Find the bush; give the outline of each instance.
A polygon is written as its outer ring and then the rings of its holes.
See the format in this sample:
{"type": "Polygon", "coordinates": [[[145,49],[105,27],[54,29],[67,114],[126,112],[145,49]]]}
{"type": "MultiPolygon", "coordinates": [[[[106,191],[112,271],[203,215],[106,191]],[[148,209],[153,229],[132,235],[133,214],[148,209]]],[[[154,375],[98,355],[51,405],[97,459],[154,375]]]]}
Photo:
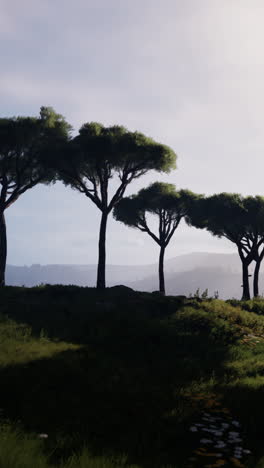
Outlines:
{"type": "Polygon", "coordinates": [[[228,301],[227,302],[233,306],[238,307],[239,307],[250,312],[255,312],[255,313],[260,315],[264,315],[264,298],[260,297],[258,298],[254,298],[250,300],[246,301],[241,301],[234,299],[232,299],[228,301]]]}
{"type": "Polygon", "coordinates": [[[234,324],[249,329],[256,334],[260,335],[264,334],[264,317],[261,317],[255,313],[244,310],[239,306],[234,306],[229,303],[219,300],[215,300],[211,302],[204,302],[200,305],[202,309],[223,319],[227,321],[231,324],[234,324]]]}

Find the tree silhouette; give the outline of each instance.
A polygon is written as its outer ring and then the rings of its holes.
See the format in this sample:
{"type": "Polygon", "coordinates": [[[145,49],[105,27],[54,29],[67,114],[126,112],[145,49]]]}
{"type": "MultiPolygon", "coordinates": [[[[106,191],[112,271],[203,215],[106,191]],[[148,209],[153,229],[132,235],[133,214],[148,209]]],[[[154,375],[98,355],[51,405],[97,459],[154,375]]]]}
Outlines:
{"type": "Polygon", "coordinates": [[[68,138],[70,127],[61,115],[56,113],[51,107],[41,107],[39,117],[24,117],[0,118],[0,183],[1,187],[0,196],[0,286],[5,285],[5,274],[7,251],[7,243],[6,228],[4,212],[25,192],[39,183],[50,183],[55,176],[46,164],[45,156],[49,153],[49,159],[56,147],[68,138]]]}
{"type": "Polygon", "coordinates": [[[242,283],[243,290],[242,299],[246,300],[250,299],[249,277],[248,268],[252,261],[256,260],[256,265],[254,279],[254,295],[258,295],[258,275],[260,264],[264,255],[263,249],[259,251],[264,242],[264,219],[263,215],[264,205],[264,199],[261,197],[243,197],[239,194],[221,193],[212,196],[196,200],[191,209],[187,221],[188,223],[198,228],[204,228],[214,235],[220,238],[224,237],[232,242],[236,245],[242,264],[242,283]]]}
{"type": "Polygon", "coordinates": [[[151,170],[167,172],[176,167],[176,155],[172,149],[153,140],[138,132],[131,132],[121,126],[104,127],[101,123],[85,123],[80,129],[78,134],[65,149],[62,153],[57,168],[59,178],[66,184],[86,195],[97,207],[101,212],[101,219],[99,237],[99,252],[97,276],[97,288],[105,289],[106,239],[106,232],[108,216],[115,206],[122,198],[128,185],[135,179],[145,174],[151,170]],[[114,185],[113,195],[109,196],[109,182],[116,175],[118,179],[117,189],[114,185]]]}
{"type": "MultiPolygon", "coordinates": [[[[256,263],[255,264],[253,280],[253,293],[254,297],[259,297],[259,276],[260,266],[262,261],[264,257],[264,197],[260,196],[249,196],[244,198],[244,206],[247,211],[247,244],[248,244],[250,238],[250,244],[255,246],[253,259],[256,263]]],[[[251,248],[247,245],[247,249],[251,248]]]]}
{"type": "Polygon", "coordinates": [[[164,266],[164,260],[165,250],[170,241],[182,218],[186,215],[187,211],[188,202],[194,196],[191,192],[184,190],[176,191],[174,185],[166,183],[155,182],[145,189],[140,190],[138,194],[130,197],[123,198],[116,206],[113,213],[116,220],[120,221],[127,225],[138,229],[146,233],[160,246],[159,261],[159,289],[160,293],[165,294],[164,266]],[[158,232],[156,235],[148,225],[147,214],[152,214],[158,216],[158,232]]]}

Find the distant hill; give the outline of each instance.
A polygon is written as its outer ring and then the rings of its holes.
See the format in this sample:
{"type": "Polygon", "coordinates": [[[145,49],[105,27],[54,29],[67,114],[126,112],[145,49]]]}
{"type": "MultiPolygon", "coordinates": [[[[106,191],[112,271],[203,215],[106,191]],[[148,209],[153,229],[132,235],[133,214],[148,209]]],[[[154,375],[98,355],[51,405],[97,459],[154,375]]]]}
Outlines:
{"type": "MultiPolygon", "coordinates": [[[[207,289],[210,296],[213,296],[217,291],[220,298],[225,299],[234,297],[239,299],[241,295],[241,274],[225,270],[224,268],[206,268],[200,267],[187,271],[167,273],[166,278],[166,291],[168,295],[192,295],[199,289],[201,293],[207,289]]],[[[158,277],[155,275],[144,279],[140,281],[129,283],[129,286],[136,290],[149,291],[158,290],[158,277]]]]}
{"type": "MultiPolygon", "coordinates": [[[[7,265],[6,276],[6,283],[9,285],[18,285],[33,286],[41,283],[58,284],[75,284],[81,286],[94,286],[96,281],[97,265],[72,265],[54,264],[46,265],[34,264],[30,266],[19,266],[7,265]]],[[[136,266],[108,265],[106,271],[108,284],[113,285],[135,280],[139,280],[150,275],[156,267],[152,265],[142,266],[136,266]]]]}
{"type": "MultiPolygon", "coordinates": [[[[193,294],[199,287],[201,292],[208,288],[210,294],[218,291],[221,298],[240,297],[241,293],[241,267],[239,258],[237,254],[224,254],[200,252],[178,256],[165,262],[166,288],[168,294],[193,294]]],[[[6,279],[7,285],[24,285],[30,287],[41,283],[58,284],[74,284],[82,286],[95,286],[97,265],[43,265],[36,264],[29,266],[19,266],[7,265],[6,279]]],[[[150,265],[107,265],[107,284],[111,286],[118,284],[125,284],[138,290],[152,291],[158,289],[157,264],[150,265]]],[[[264,290],[263,273],[260,277],[260,294],[264,290]]]]}

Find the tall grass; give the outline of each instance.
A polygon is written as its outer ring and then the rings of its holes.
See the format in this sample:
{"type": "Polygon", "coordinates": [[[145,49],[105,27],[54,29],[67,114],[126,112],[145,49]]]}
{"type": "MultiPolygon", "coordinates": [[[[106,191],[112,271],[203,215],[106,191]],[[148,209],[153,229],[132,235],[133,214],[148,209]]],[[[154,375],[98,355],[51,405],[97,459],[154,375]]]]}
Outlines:
{"type": "Polygon", "coordinates": [[[80,346],[76,344],[52,341],[41,331],[39,337],[34,336],[32,333],[32,328],[26,324],[22,323],[18,323],[2,315],[0,318],[0,341],[1,345],[0,362],[0,367],[4,367],[13,365],[24,364],[28,362],[43,358],[47,359],[62,351],[78,349],[80,346]]]}
{"type": "MultiPolygon", "coordinates": [[[[54,465],[50,464],[48,460],[48,456],[44,454],[43,450],[44,442],[31,434],[28,435],[5,424],[0,429],[0,468],[54,468],[54,465]]],[[[87,449],[85,449],[79,454],[74,454],[66,460],[61,462],[59,466],[61,468],[140,468],[135,465],[131,465],[127,464],[126,457],[120,457],[116,460],[110,457],[96,457],[91,455],[87,449]]]]}

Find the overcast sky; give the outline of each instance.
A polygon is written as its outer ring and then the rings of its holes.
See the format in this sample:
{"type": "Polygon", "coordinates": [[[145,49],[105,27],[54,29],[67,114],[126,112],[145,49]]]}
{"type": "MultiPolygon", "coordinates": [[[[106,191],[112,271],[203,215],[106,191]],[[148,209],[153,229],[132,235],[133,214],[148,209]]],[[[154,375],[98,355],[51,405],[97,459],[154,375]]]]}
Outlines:
{"type": "MultiPolygon", "coordinates": [[[[176,184],[177,188],[188,188],[193,191],[206,194],[224,191],[264,195],[264,133],[263,128],[264,88],[264,5],[263,0],[31,0],[0,0],[0,51],[1,55],[0,98],[2,116],[25,115],[38,115],[41,105],[52,106],[68,120],[77,131],[82,122],[99,121],[105,125],[122,124],[130,130],[138,130],[173,148],[178,156],[177,169],[168,176],[152,173],[131,184],[126,194],[133,193],[153,180],[163,180],[176,184]]],[[[37,187],[23,195],[7,212],[8,244],[8,264],[50,263],[95,263],[97,259],[97,243],[99,223],[99,212],[86,197],[59,184],[49,187],[37,187]]],[[[157,247],[149,236],[111,220],[109,224],[107,248],[108,263],[129,264],[156,262],[157,247]]],[[[167,258],[194,251],[235,252],[233,245],[227,241],[212,238],[211,234],[181,226],[167,250],[167,258]]]]}

